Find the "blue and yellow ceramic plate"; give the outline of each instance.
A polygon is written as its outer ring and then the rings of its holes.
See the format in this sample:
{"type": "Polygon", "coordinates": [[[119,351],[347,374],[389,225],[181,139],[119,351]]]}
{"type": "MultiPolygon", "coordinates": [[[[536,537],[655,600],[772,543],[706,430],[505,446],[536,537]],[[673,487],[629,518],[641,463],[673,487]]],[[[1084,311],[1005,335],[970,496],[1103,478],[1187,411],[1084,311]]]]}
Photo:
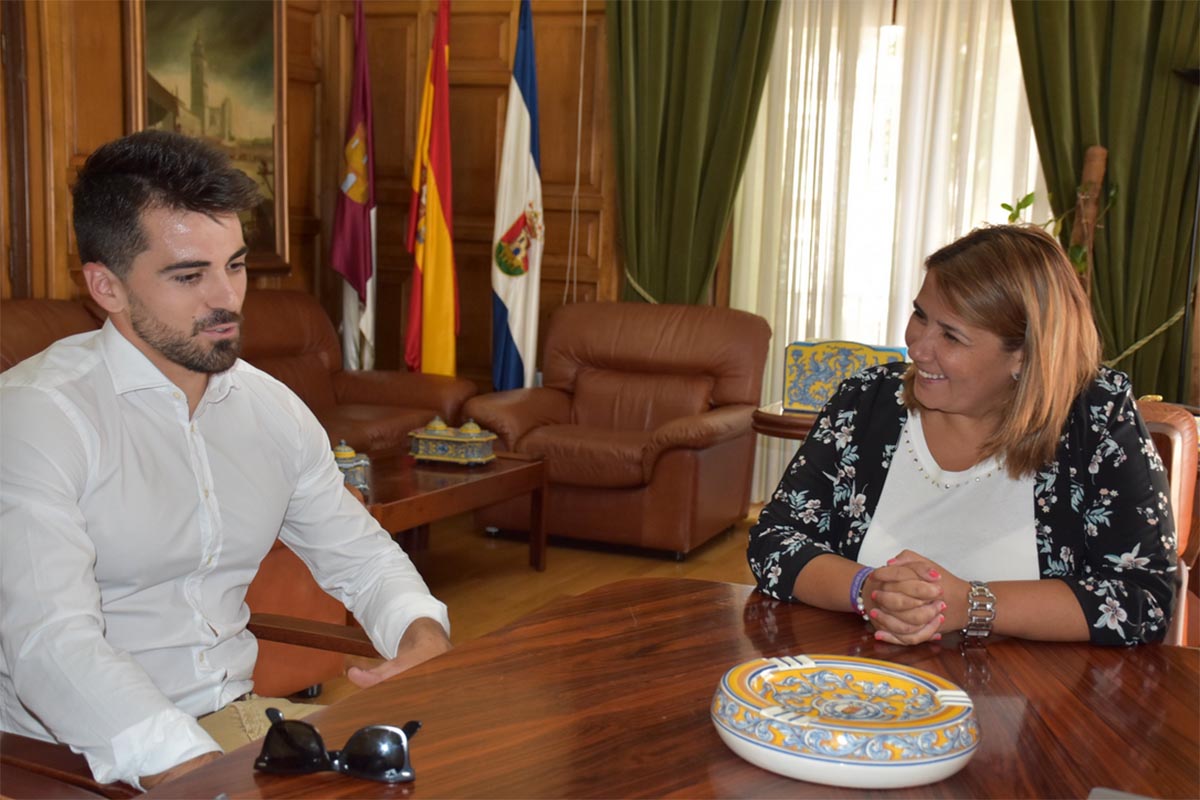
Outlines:
{"type": "Polygon", "coordinates": [[[815,783],[858,788],[896,788],[936,782],[961,769],[975,752],[980,738],[971,698],[954,684],[934,674],[885,661],[845,656],[805,655],[747,661],[728,670],[716,691],[710,712],[720,737],[737,754],[756,765],[786,776],[815,783]]]}

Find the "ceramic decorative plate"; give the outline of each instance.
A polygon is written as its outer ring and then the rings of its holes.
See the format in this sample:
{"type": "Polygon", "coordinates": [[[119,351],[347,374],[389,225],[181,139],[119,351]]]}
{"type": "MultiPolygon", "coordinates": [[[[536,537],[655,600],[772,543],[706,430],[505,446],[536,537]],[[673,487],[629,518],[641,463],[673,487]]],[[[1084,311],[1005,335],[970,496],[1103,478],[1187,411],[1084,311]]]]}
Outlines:
{"type": "Polygon", "coordinates": [[[806,655],[752,660],[736,666],[725,674],[714,696],[710,713],[719,735],[733,751],[755,765],[789,777],[822,784],[860,788],[896,788],[936,782],[961,769],[974,754],[980,738],[971,698],[954,684],[934,674],[885,661],[844,656],[806,655]]]}

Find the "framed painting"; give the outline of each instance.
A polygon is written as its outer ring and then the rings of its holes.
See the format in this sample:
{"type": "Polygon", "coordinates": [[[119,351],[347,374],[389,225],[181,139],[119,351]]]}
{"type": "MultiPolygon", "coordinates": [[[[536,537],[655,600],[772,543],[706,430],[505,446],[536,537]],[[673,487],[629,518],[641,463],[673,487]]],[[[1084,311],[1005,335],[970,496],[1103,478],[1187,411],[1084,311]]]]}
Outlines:
{"type": "Polygon", "coordinates": [[[286,170],[286,51],[282,2],[245,2],[241,0],[126,0],[126,40],[127,126],[130,130],[163,129],[201,138],[228,153],[234,164],[255,180],[263,198],[259,206],[241,215],[249,253],[247,269],[258,274],[288,272],[288,212],[286,170]]]}

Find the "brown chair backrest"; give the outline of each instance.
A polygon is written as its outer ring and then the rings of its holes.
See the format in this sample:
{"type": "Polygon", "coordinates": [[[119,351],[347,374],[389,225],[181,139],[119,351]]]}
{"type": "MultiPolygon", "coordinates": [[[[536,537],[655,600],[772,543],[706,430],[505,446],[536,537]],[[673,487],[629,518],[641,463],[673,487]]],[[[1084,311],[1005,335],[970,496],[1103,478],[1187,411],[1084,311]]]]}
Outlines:
{"type": "Polygon", "coordinates": [[[543,385],[573,394],[572,416],[576,424],[617,429],[650,430],[672,419],[731,404],[758,405],[771,328],[762,318],[746,312],[714,307],[617,303],[579,303],[557,308],[548,325],[543,358],[543,385]]]}
{"type": "Polygon", "coordinates": [[[1139,409],[1166,468],[1170,489],[1170,500],[1175,518],[1178,552],[1183,555],[1190,542],[1198,463],[1198,442],[1196,417],[1181,406],[1171,403],[1143,400],[1139,402],[1139,409]]]}
{"type": "Polygon", "coordinates": [[[1169,498],[1176,524],[1177,548],[1179,559],[1177,579],[1177,599],[1165,643],[1177,645],[1195,645],[1195,620],[1189,618],[1197,612],[1196,605],[1188,590],[1189,559],[1193,556],[1189,551],[1195,515],[1194,509],[1197,487],[1198,451],[1197,420],[1187,409],[1175,404],[1142,399],[1139,403],[1139,409],[1167,471],[1169,486],[1169,498]]]}
{"type": "Polygon", "coordinates": [[[61,338],[76,334],[98,329],[103,322],[79,302],[66,300],[34,299],[11,299],[0,302],[0,371],[6,370],[23,360],[40,352],[61,338]]]}
{"type": "Polygon", "coordinates": [[[243,359],[286,384],[301,397],[312,410],[318,411],[332,407],[336,403],[331,374],[342,370],[342,358],[339,339],[330,319],[316,298],[304,292],[291,290],[256,290],[247,292],[243,308],[243,359]]]}

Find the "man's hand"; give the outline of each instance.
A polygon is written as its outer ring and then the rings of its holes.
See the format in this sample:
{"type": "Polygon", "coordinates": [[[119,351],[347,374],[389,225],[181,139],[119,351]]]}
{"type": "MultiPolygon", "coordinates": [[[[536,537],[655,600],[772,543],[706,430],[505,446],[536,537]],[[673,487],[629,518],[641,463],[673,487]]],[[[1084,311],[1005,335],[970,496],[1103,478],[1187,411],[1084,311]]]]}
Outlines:
{"type": "Polygon", "coordinates": [[[215,760],[223,755],[219,750],[200,755],[157,774],[141,777],[140,782],[143,788],[149,790],[162,783],[172,780],[205,764],[215,760]]]}
{"type": "Polygon", "coordinates": [[[366,688],[417,665],[450,649],[451,644],[442,626],[433,619],[423,617],[413,621],[405,632],[398,646],[397,656],[369,670],[351,666],[346,675],[353,683],[362,688],[366,688]]]}

